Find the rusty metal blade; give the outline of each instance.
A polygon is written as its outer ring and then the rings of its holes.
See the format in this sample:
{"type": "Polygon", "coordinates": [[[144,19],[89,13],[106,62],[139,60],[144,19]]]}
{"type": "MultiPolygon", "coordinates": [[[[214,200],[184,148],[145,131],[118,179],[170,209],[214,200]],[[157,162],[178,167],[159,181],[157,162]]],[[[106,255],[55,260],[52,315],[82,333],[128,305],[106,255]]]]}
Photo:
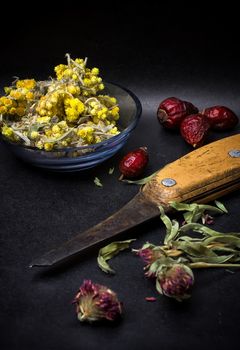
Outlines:
{"type": "Polygon", "coordinates": [[[146,221],[159,215],[159,210],[156,205],[146,200],[140,191],[135,197],[117,212],[102,222],[84,232],[80,233],[72,239],[66,242],[58,248],[52,250],[32,262],[29,267],[38,266],[51,266],[65,261],[75,256],[86,249],[99,243],[101,243],[110,238],[113,238],[122,233],[146,221]]]}

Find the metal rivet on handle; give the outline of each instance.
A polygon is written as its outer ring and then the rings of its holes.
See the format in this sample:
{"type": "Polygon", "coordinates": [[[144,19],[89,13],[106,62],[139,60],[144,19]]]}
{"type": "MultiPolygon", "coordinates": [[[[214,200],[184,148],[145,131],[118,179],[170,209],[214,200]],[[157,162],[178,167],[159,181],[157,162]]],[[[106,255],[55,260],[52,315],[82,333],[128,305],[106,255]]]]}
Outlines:
{"type": "Polygon", "coordinates": [[[164,186],[169,187],[176,185],[176,181],[174,179],[170,178],[166,178],[161,181],[161,182],[164,186]]]}
{"type": "Polygon", "coordinates": [[[228,152],[229,155],[234,158],[240,158],[240,150],[232,150],[228,152]]]}

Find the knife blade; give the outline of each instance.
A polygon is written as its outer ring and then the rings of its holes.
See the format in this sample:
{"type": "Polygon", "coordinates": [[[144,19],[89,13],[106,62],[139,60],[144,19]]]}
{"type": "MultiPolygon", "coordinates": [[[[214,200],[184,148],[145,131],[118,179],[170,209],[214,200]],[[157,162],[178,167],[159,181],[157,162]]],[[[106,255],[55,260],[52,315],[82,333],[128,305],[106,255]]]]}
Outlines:
{"type": "Polygon", "coordinates": [[[39,258],[33,260],[29,266],[52,266],[61,263],[72,258],[87,249],[95,245],[115,237],[128,230],[138,225],[159,215],[158,205],[162,205],[167,213],[172,209],[169,205],[170,201],[206,203],[228,193],[236,190],[240,188],[240,133],[211,143],[193,151],[160,169],[156,174],[138,193],[135,197],[117,212],[102,222],[84,232],[80,233],[62,245],[48,252],[39,258]]]}

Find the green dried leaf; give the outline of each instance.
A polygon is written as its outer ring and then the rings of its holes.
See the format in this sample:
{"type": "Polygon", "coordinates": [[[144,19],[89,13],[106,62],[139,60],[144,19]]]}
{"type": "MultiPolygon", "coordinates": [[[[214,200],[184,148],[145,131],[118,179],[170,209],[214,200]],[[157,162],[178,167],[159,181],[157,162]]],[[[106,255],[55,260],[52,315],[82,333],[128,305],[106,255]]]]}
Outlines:
{"type": "Polygon", "coordinates": [[[228,213],[228,211],[224,205],[224,204],[219,201],[215,200],[214,203],[215,201],[216,206],[224,212],[224,213],[228,213]]]}
{"type": "Polygon", "coordinates": [[[204,245],[202,242],[195,242],[177,241],[179,242],[174,242],[174,248],[181,250],[189,256],[192,257],[214,257],[218,255],[204,245]]]}
{"type": "Polygon", "coordinates": [[[230,255],[223,255],[219,256],[199,257],[201,258],[194,257],[190,257],[190,260],[193,262],[198,262],[219,264],[223,264],[228,261],[231,260],[232,257],[234,257],[234,254],[230,255]]]}
{"type": "Polygon", "coordinates": [[[239,251],[235,249],[223,246],[212,246],[214,247],[209,248],[213,251],[217,253],[233,253],[235,255],[239,255],[240,257],[240,251],[239,251]]]}
{"type": "Polygon", "coordinates": [[[172,220],[172,222],[169,217],[166,215],[162,206],[159,206],[160,213],[160,217],[166,227],[166,233],[164,241],[164,244],[168,244],[171,240],[173,240],[177,237],[179,228],[179,224],[176,220],[172,220]]]}
{"type": "Polygon", "coordinates": [[[184,233],[189,231],[193,231],[204,234],[206,236],[217,236],[222,233],[219,232],[214,230],[213,230],[208,227],[198,223],[189,223],[185,225],[184,225],[179,229],[180,233],[184,233]]]}
{"type": "Polygon", "coordinates": [[[194,209],[194,210],[187,212],[183,214],[184,218],[184,220],[188,223],[194,223],[198,221],[199,221],[199,219],[203,216],[203,212],[200,210],[198,206],[197,205],[194,209]]]}
{"type": "Polygon", "coordinates": [[[99,187],[103,187],[103,186],[99,178],[97,177],[95,177],[94,181],[95,185],[99,187]]]}
{"type": "Polygon", "coordinates": [[[240,267],[240,264],[230,263],[215,263],[199,262],[194,262],[196,263],[192,263],[188,264],[189,267],[194,268],[212,268],[222,267],[220,268],[232,267],[237,268],[235,267],[240,267]]]}
{"type": "Polygon", "coordinates": [[[190,204],[175,202],[170,202],[170,206],[174,208],[175,210],[180,211],[187,211],[182,215],[184,216],[184,220],[188,223],[195,223],[199,221],[199,219],[204,218],[204,214],[206,210],[212,214],[222,214],[227,212],[227,211],[223,204],[219,202],[216,202],[217,207],[216,207],[209,205],[198,204],[194,203],[190,204]]]}
{"type": "Polygon", "coordinates": [[[125,179],[121,180],[121,181],[126,183],[139,185],[143,185],[149,182],[157,173],[158,172],[155,172],[149,176],[139,180],[129,180],[125,179]]]}
{"type": "Polygon", "coordinates": [[[127,249],[132,242],[136,240],[134,239],[130,239],[132,240],[119,241],[115,241],[104,247],[99,250],[97,261],[98,262],[98,266],[105,272],[114,274],[116,272],[109,266],[110,265],[106,262],[116,255],[121,251],[127,249]]]}
{"type": "Polygon", "coordinates": [[[178,211],[191,211],[195,210],[196,206],[198,206],[198,205],[194,203],[190,204],[179,202],[173,201],[169,203],[171,207],[178,211]]]}
{"type": "Polygon", "coordinates": [[[164,256],[162,256],[156,260],[151,264],[148,267],[148,275],[157,277],[158,272],[165,268],[167,265],[175,263],[175,260],[170,257],[164,256]]]}
{"type": "Polygon", "coordinates": [[[113,174],[115,168],[113,167],[111,169],[110,167],[108,174],[109,172],[109,175],[113,174]]]}
{"type": "MultiPolygon", "coordinates": [[[[166,227],[166,236],[170,235],[172,228],[172,223],[169,217],[166,215],[162,206],[159,206],[160,213],[160,217],[166,227]]],[[[166,237],[165,238],[166,240],[166,237]]]]}
{"type": "Polygon", "coordinates": [[[151,243],[147,242],[142,246],[141,250],[142,249],[150,249],[148,248],[153,249],[157,247],[157,246],[151,243]]]}
{"type": "Polygon", "coordinates": [[[160,294],[162,295],[163,293],[161,286],[157,277],[156,282],[156,289],[159,293],[160,294]]]}
{"type": "Polygon", "coordinates": [[[214,242],[217,242],[225,244],[229,247],[232,247],[233,249],[238,248],[240,248],[240,237],[237,237],[230,234],[227,234],[219,233],[219,235],[211,237],[208,238],[204,240],[205,244],[207,245],[214,242]]]}
{"type": "Polygon", "coordinates": [[[177,241],[181,241],[192,242],[200,242],[204,240],[206,238],[196,238],[188,236],[182,236],[178,238],[177,241]]]}

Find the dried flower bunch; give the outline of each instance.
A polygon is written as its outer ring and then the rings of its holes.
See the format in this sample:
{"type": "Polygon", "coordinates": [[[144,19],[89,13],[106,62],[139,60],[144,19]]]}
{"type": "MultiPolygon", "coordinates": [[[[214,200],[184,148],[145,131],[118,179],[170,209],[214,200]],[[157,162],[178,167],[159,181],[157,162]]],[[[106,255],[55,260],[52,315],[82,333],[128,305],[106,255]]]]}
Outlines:
{"type": "MultiPolygon", "coordinates": [[[[240,233],[233,232],[229,233],[221,233],[210,228],[205,224],[213,224],[213,217],[210,215],[227,213],[225,206],[218,201],[215,201],[215,206],[198,204],[194,203],[190,204],[173,202],[170,204],[176,211],[183,211],[184,221],[182,227],[177,220],[172,220],[165,214],[164,209],[160,206],[160,217],[166,227],[166,234],[162,245],[157,245],[147,242],[139,249],[133,249],[134,253],[141,257],[145,264],[144,270],[146,277],[156,280],[156,288],[159,293],[180,301],[190,297],[194,281],[193,268],[228,267],[240,267],[240,233]],[[202,223],[197,222],[201,219],[202,223]]],[[[105,273],[114,273],[114,270],[108,265],[107,261],[124,249],[127,249],[133,240],[113,242],[99,250],[98,265],[105,273]]]]}
{"type": "Polygon", "coordinates": [[[170,206],[179,211],[184,211],[184,223],[181,227],[176,220],[171,220],[164,212],[163,208],[159,206],[160,212],[160,217],[166,227],[166,233],[163,245],[158,246],[150,243],[144,244],[141,249],[133,251],[142,258],[146,265],[144,268],[146,277],[156,278],[156,288],[159,293],[180,301],[189,297],[194,281],[193,268],[228,267],[239,267],[240,255],[240,233],[222,233],[211,229],[204,224],[213,222],[213,218],[208,214],[222,214],[228,212],[221,202],[215,201],[216,206],[194,204],[189,204],[172,202],[170,206]],[[196,232],[198,236],[194,236],[188,233],[196,232]],[[202,224],[197,222],[202,219],[202,224]]]}
{"type": "Polygon", "coordinates": [[[43,81],[37,81],[33,79],[28,79],[22,80],[16,79],[11,86],[5,88],[5,96],[0,97],[0,129],[2,134],[11,141],[25,145],[34,147],[48,151],[69,147],[75,147],[98,143],[111,137],[119,133],[116,122],[119,118],[119,108],[115,97],[99,94],[105,88],[97,68],[87,68],[87,59],[82,59],[78,58],[74,60],[67,53],[67,65],[61,64],[55,67],[56,78],[43,81]]]}

